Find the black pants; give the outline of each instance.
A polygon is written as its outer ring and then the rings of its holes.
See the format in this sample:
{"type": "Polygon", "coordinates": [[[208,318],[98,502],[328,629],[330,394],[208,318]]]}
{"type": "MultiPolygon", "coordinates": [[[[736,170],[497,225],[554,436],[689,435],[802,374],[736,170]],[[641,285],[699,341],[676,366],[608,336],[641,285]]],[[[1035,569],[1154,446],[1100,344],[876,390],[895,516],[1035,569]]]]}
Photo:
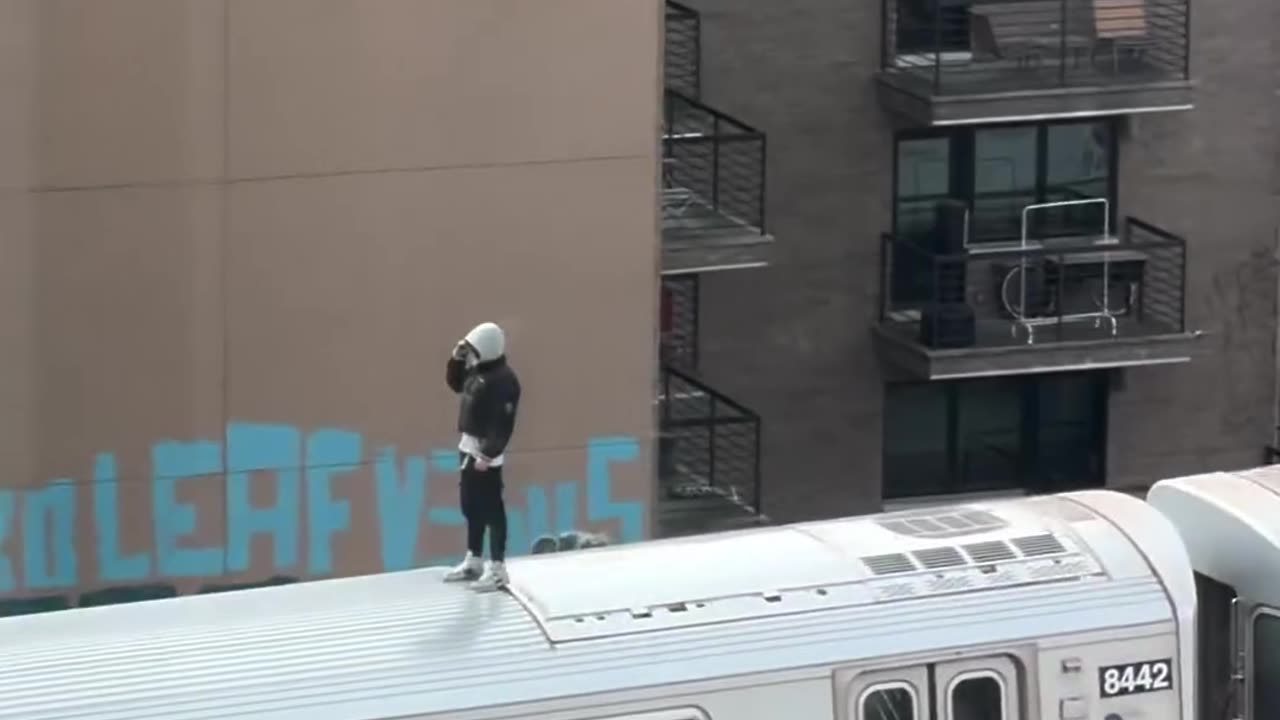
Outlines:
{"type": "Polygon", "coordinates": [[[507,539],[507,519],[503,495],[504,489],[502,467],[491,467],[482,471],[474,468],[474,458],[463,453],[461,459],[460,499],[461,509],[467,524],[467,548],[476,557],[482,557],[486,530],[489,530],[490,559],[495,562],[504,562],[507,539]]]}

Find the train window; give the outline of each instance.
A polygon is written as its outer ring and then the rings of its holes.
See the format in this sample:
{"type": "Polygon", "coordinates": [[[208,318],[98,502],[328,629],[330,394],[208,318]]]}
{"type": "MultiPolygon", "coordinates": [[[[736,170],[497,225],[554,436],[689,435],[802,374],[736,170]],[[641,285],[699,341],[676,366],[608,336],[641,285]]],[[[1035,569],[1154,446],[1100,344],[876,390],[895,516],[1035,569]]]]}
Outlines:
{"type": "Polygon", "coordinates": [[[1274,611],[1263,610],[1255,617],[1253,625],[1251,699],[1255,717],[1262,717],[1261,709],[1280,707],[1280,618],[1274,611]]]}
{"type": "Polygon", "coordinates": [[[876,684],[863,691],[859,704],[859,720],[918,720],[916,692],[912,686],[901,682],[876,684]]]}
{"type": "Polygon", "coordinates": [[[1003,683],[999,676],[990,672],[980,672],[960,676],[952,682],[948,698],[948,720],[1005,720],[1005,695],[1003,683]]]}

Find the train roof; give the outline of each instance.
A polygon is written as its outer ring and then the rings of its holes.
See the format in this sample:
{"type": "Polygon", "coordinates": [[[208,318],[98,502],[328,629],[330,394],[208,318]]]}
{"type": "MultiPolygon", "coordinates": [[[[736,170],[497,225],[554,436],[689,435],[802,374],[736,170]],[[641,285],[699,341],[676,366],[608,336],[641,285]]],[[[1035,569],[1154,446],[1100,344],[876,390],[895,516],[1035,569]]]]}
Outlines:
{"type": "Polygon", "coordinates": [[[0,718],[28,720],[201,720],[250,716],[263,720],[368,720],[437,714],[452,717],[469,710],[788,669],[821,668],[865,659],[1166,621],[1194,612],[1194,590],[1187,559],[1169,522],[1138,499],[1099,490],[1053,497],[978,503],[512,559],[512,593],[482,594],[441,582],[443,570],[435,568],[0,619],[0,718]]]}
{"type": "Polygon", "coordinates": [[[1280,466],[1264,466],[1254,469],[1231,472],[1216,472],[1163,480],[1154,484],[1148,494],[1148,502],[1173,521],[1179,529],[1195,569],[1234,588],[1242,597],[1280,605],[1280,466]]]}

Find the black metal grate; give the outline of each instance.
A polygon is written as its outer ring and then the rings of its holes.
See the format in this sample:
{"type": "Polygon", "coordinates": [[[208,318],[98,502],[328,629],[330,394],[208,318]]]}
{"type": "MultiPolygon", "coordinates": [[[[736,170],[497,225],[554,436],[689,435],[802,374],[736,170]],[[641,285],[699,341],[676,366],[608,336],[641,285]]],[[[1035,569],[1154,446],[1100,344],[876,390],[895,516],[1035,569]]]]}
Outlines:
{"type": "Polygon", "coordinates": [[[665,87],[677,91],[695,99],[701,96],[701,22],[699,13],[690,7],[668,0],[665,15],[665,87]]]}
{"type": "Polygon", "coordinates": [[[665,232],[718,233],[727,231],[765,234],[765,185],[766,141],[764,133],[726,114],[713,109],[686,95],[669,89],[665,94],[665,127],[663,149],[663,217],[665,232]]]}
{"type": "Polygon", "coordinates": [[[662,313],[660,353],[661,364],[689,372],[696,372],[698,364],[699,334],[699,276],[694,274],[662,278],[662,313]]]}
{"type": "Polygon", "coordinates": [[[885,72],[913,80],[938,95],[963,94],[1188,80],[1190,76],[1189,0],[984,0],[980,2],[934,2],[923,0],[882,0],[884,55],[881,62],[885,72]]]}
{"type": "Polygon", "coordinates": [[[660,422],[660,476],[667,495],[674,499],[716,496],[752,515],[762,515],[762,496],[760,468],[761,420],[758,414],[681,370],[668,366],[663,368],[660,422]]]}

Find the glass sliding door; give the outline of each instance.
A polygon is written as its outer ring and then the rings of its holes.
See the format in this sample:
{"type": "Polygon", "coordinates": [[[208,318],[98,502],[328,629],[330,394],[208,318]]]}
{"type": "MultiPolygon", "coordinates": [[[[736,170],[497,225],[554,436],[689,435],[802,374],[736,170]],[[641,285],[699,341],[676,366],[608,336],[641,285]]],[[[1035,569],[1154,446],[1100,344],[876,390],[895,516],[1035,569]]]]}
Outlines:
{"type": "MultiPolygon", "coordinates": [[[[1102,121],[1047,126],[1046,139],[1043,202],[1052,202],[1111,197],[1111,140],[1110,125],[1102,121]]],[[[1052,210],[1042,215],[1042,231],[1049,236],[1077,236],[1092,237],[1101,234],[1109,217],[1109,207],[1098,203],[1064,207],[1060,210],[1052,210]]]]}
{"type": "Polygon", "coordinates": [[[1015,489],[1020,486],[1022,474],[1024,434],[1023,430],[1025,381],[1017,376],[969,381],[956,386],[956,409],[957,475],[956,492],[968,492],[1015,489]]]}
{"type": "Polygon", "coordinates": [[[902,136],[897,143],[894,219],[896,236],[926,245],[934,226],[934,208],[940,199],[955,198],[971,207],[970,245],[1017,242],[1021,237],[1022,210],[1032,204],[1102,198],[1108,201],[1033,212],[1029,219],[1029,237],[1034,240],[1066,236],[1096,239],[1101,236],[1105,220],[1114,221],[1115,186],[1114,182],[1115,152],[1114,125],[1112,120],[1014,125],[955,129],[928,137],[902,136]]]}
{"type": "Polygon", "coordinates": [[[1103,371],[888,385],[885,391],[882,471],[886,499],[968,492],[1019,490],[1034,494],[1104,486],[1105,480],[1106,423],[1109,376],[1103,371]]]}
{"type": "Polygon", "coordinates": [[[894,237],[897,241],[893,247],[891,290],[891,301],[901,306],[917,307],[928,301],[930,295],[933,265],[928,256],[934,250],[935,208],[938,202],[952,196],[952,144],[950,138],[943,136],[900,140],[897,144],[895,164],[897,181],[894,210],[894,237]]]}
{"type": "Polygon", "coordinates": [[[1033,484],[1038,491],[1055,492],[1099,486],[1104,475],[1108,381],[1105,372],[1046,375],[1036,384],[1034,402],[1034,420],[1031,432],[1035,446],[1031,449],[1035,462],[1033,484]]]}
{"type": "Polygon", "coordinates": [[[883,493],[887,497],[919,496],[948,492],[951,474],[949,387],[945,384],[890,384],[885,389],[882,475],[884,483],[883,493]]]}
{"type": "Polygon", "coordinates": [[[1021,234],[1021,214],[1024,207],[1037,201],[1038,171],[1037,152],[1038,130],[1036,126],[1010,127],[974,130],[972,176],[973,238],[974,242],[1007,242],[1019,240],[1021,234]]]}

